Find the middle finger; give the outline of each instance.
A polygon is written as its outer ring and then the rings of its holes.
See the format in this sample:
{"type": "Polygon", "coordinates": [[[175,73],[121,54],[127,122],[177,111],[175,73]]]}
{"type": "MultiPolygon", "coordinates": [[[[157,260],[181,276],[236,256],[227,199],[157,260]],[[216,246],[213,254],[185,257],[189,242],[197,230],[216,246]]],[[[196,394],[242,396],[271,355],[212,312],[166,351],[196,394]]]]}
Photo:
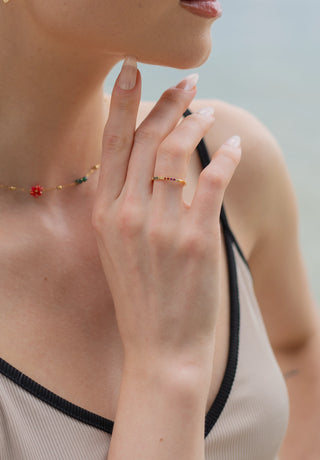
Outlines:
{"type": "Polygon", "coordinates": [[[181,118],[183,113],[188,107],[196,93],[196,85],[198,78],[198,74],[192,74],[184,79],[177,85],[165,91],[150,113],[136,130],[131,155],[128,165],[126,181],[124,187],[124,191],[139,197],[143,200],[152,193],[152,188],[151,177],[154,171],[157,152],[160,144],[175,127],[181,118]],[[183,87],[187,84],[186,88],[183,87]]]}

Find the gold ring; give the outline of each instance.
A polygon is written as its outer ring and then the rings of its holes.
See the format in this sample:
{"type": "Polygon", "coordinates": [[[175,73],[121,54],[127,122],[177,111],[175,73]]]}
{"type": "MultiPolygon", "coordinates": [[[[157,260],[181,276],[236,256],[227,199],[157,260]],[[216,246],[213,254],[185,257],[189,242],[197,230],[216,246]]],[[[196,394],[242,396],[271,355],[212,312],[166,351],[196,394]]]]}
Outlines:
{"type": "Polygon", "coordinates": [[[155,176],[151,179],[152,181],[156,180],[171,181],[175,181],[183,185],[183,186],[187,184],[186,183],[185,180],[176,178],[160,176],[155,176]]]}

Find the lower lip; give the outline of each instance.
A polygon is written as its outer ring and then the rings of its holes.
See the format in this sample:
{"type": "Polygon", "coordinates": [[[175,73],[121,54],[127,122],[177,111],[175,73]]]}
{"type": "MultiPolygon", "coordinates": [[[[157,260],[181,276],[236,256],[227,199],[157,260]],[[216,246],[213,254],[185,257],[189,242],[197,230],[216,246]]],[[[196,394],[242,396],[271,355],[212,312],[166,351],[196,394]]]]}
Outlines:
{"type": "Polygon", "coordinates": [[[186,1],[180,0],[181,6],[189,11],[194,14],[202,17],[209,18],[219,18],[222,14],[222,8],[220,3],[216,0],[198,0],[186,1]]]}

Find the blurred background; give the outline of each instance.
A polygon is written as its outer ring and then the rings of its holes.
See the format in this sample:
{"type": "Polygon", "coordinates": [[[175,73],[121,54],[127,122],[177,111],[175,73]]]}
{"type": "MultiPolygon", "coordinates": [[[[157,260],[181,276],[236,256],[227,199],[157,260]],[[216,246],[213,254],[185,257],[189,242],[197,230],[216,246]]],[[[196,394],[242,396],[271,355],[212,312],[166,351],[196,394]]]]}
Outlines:
{"type": "MultiPolygon", "coordinates": [[[[320,307],[320,215],[319,211],[320,199],[320,131],[318,109],[320,105],[320,28],[319,24],[320,10],[320,3],[315,0],[304,2],[300,0],[220,0],[223,7],[223,16],[212,25],[212,39],[213,45],[210,57],[205,64],[193,70],[200,74],[197,98],[221,99],[233,104],[238,105],[249,111],[265,124],[275,137],[283,150],[295,189],[298,201],[300,217],[300,240],[314,297],[320,307]]],[[[142,76],[142,100],[157,100],[163,92],[193,71],[146,65],[138,63],[142,76]]],[[[110,94],[121,67],[122,61],[111,72],[105,82],[105,91],[110,94]]]]}

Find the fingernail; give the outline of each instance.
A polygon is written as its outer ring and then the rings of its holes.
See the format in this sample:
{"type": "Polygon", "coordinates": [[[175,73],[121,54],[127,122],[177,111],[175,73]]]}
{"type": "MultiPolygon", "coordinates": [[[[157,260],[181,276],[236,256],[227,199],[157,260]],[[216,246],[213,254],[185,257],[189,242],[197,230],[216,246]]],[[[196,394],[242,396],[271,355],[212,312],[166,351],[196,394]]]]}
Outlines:
{"type": "Polygon", "coordinates": [[[197,113],[208,116],[213,116],[215,111],[214,108],[210,107],[205,107],[203,108],[202,108],[195,113],[197,113]]]}
{"type": "Polygon", "coordinates": [[[237,135],[235,135],[233,136],[225,142],[225,145],[229,145],[234,147],[237,148],[239,147],[241,143],[241,138],[237,135]]]}
{"type": "Polygon", "coordinates": [[[134,88],[136,84],[137,74],[137,62],[135,57],[133,56],[127,56],[124,61],[121,70],[119,77],[118,84],[120,88],[126,90],[130,90],[134,88]]]}
{"type": "Polygon", "coordinates": [[[176,85],[176,88],[180,88],[186,90],[190,90],[195,87],[199,79],[199,75],[198,73],[194,73],[194,74],[189,75],[176,85]]]}

